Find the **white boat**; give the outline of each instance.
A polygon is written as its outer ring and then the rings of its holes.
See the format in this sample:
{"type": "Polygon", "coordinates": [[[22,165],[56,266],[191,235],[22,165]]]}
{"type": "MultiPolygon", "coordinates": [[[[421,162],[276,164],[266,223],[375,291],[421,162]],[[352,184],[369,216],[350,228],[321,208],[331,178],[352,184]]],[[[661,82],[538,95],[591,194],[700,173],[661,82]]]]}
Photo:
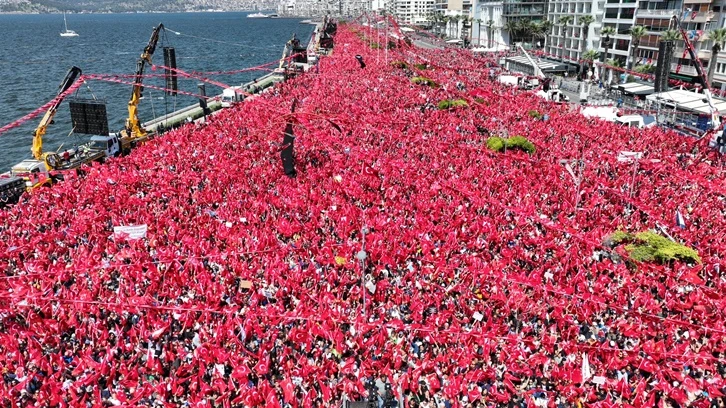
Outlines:
{"type": "Polygon", "coordinates": [[[247,18],[269,18],[269,16],[262,13],[255,13],[247,15],[247,18]]]}
{"type": "Polygon", "coordinates": [[[65,12],[64,13],[64,19],[65,31],[61,32],[60,35],[62,37],[75,37],[80,35],[75,32],[76,31],[70,30],[68,29],[66,17],[65,12]]]}

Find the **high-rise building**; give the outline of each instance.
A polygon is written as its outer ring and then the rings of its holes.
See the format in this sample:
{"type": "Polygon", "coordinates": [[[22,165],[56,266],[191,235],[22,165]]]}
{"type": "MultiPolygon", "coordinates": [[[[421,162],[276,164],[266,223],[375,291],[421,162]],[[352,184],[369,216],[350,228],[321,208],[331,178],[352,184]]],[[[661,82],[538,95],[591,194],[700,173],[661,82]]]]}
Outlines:
{"type": "Polygon", "coordinates": [[[407,24],[418,25],[430,25],[435,7],[435,0],[395,0],[393,11],[400,22],[407,24]]]}
{"type": "Polygon", "coordinates": [[[490,48],[500,48],[501,46],[509,44],[509,40],[508,33],[503,30],[503,1],[475,0],[473,7],[472,44],[479,47],[490,48]]]}
{"type": "Polygon", "coordinates": [[[551,34],[546,41],[545,50],[549,54],[558,56],[565,62],[569,61],[574,64],[581,58],[584,52],[590,49],[597,49],[599,45],[599,34],[602,22],[605,0],[549,0],[547,18],[552,26],[551,34]],[[566,16],[572,16],[571,22],[565,24],[561,19],[566,16]],[[590,16],[593,20],[587,26],[584,16],[590,16]]]}
{"type": "MultiPolygon", "coordinates": [[[[630,51],[631,39],[630,30],[635,23],[635,13],[638,7],[638,0],[607,0],[604,9],[605,13],[602,20],[602,27],[611,27],[615,30],[615,34],[610,37],[610,43],[608,51],[608,55],[603,55],[604,59],[615,59],[620,60],[623,64],[627,61],[630,51]]],[[[601,54],[605,52],[604,45],[601,40],[599,51],[601,54]]]]}

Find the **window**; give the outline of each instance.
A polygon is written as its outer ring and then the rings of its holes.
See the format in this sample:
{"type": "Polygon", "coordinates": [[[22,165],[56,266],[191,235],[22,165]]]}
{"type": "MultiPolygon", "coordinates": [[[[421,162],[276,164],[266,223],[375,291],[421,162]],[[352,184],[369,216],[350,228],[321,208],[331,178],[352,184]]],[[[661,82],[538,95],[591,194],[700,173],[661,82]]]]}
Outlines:
{"type": "Polygon", "coordinates": [[[605,14],[605,18],[616,19],[618,16],[618,10],[616,9],[608,9],[605,14]]]}
{"type": "Polygon", "coordinates": [[[620,18],[623,19],[632,19],[634,15],[634,9],[625,8],[627,9],[621,9],[620,18]]]}

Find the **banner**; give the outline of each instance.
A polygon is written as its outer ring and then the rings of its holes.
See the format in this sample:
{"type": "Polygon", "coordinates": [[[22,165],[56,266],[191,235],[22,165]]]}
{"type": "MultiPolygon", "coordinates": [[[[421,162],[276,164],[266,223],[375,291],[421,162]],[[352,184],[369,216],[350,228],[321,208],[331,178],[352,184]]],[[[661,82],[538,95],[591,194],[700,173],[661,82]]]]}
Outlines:
{"type": "Polygon", "coordinates": [[[145,238],[147,233],[147,224],[131,226],[114,226],[114,236],[118,237],[122,237],[126,234],[126,239],[138,239],[145,238]]]}

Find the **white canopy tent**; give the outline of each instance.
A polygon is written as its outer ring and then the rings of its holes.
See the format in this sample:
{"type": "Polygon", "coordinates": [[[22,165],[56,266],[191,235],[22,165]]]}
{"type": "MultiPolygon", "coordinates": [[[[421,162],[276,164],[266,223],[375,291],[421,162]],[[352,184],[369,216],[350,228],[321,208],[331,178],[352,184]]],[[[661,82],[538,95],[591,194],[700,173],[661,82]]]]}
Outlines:
{"type": "MultiPolygon", "coordinates": [[[[678,110],[700,114],[710,114],[711,111],[705,95],[701,93],[690,91],[682,89],[673,90],[649,95],[645,98],[652,103],[664,103],[674,107],[678,110]]],[[[712,97],[713,106],[721,113],[726,113],[726,100],[714,97],[712,97]]]]}

